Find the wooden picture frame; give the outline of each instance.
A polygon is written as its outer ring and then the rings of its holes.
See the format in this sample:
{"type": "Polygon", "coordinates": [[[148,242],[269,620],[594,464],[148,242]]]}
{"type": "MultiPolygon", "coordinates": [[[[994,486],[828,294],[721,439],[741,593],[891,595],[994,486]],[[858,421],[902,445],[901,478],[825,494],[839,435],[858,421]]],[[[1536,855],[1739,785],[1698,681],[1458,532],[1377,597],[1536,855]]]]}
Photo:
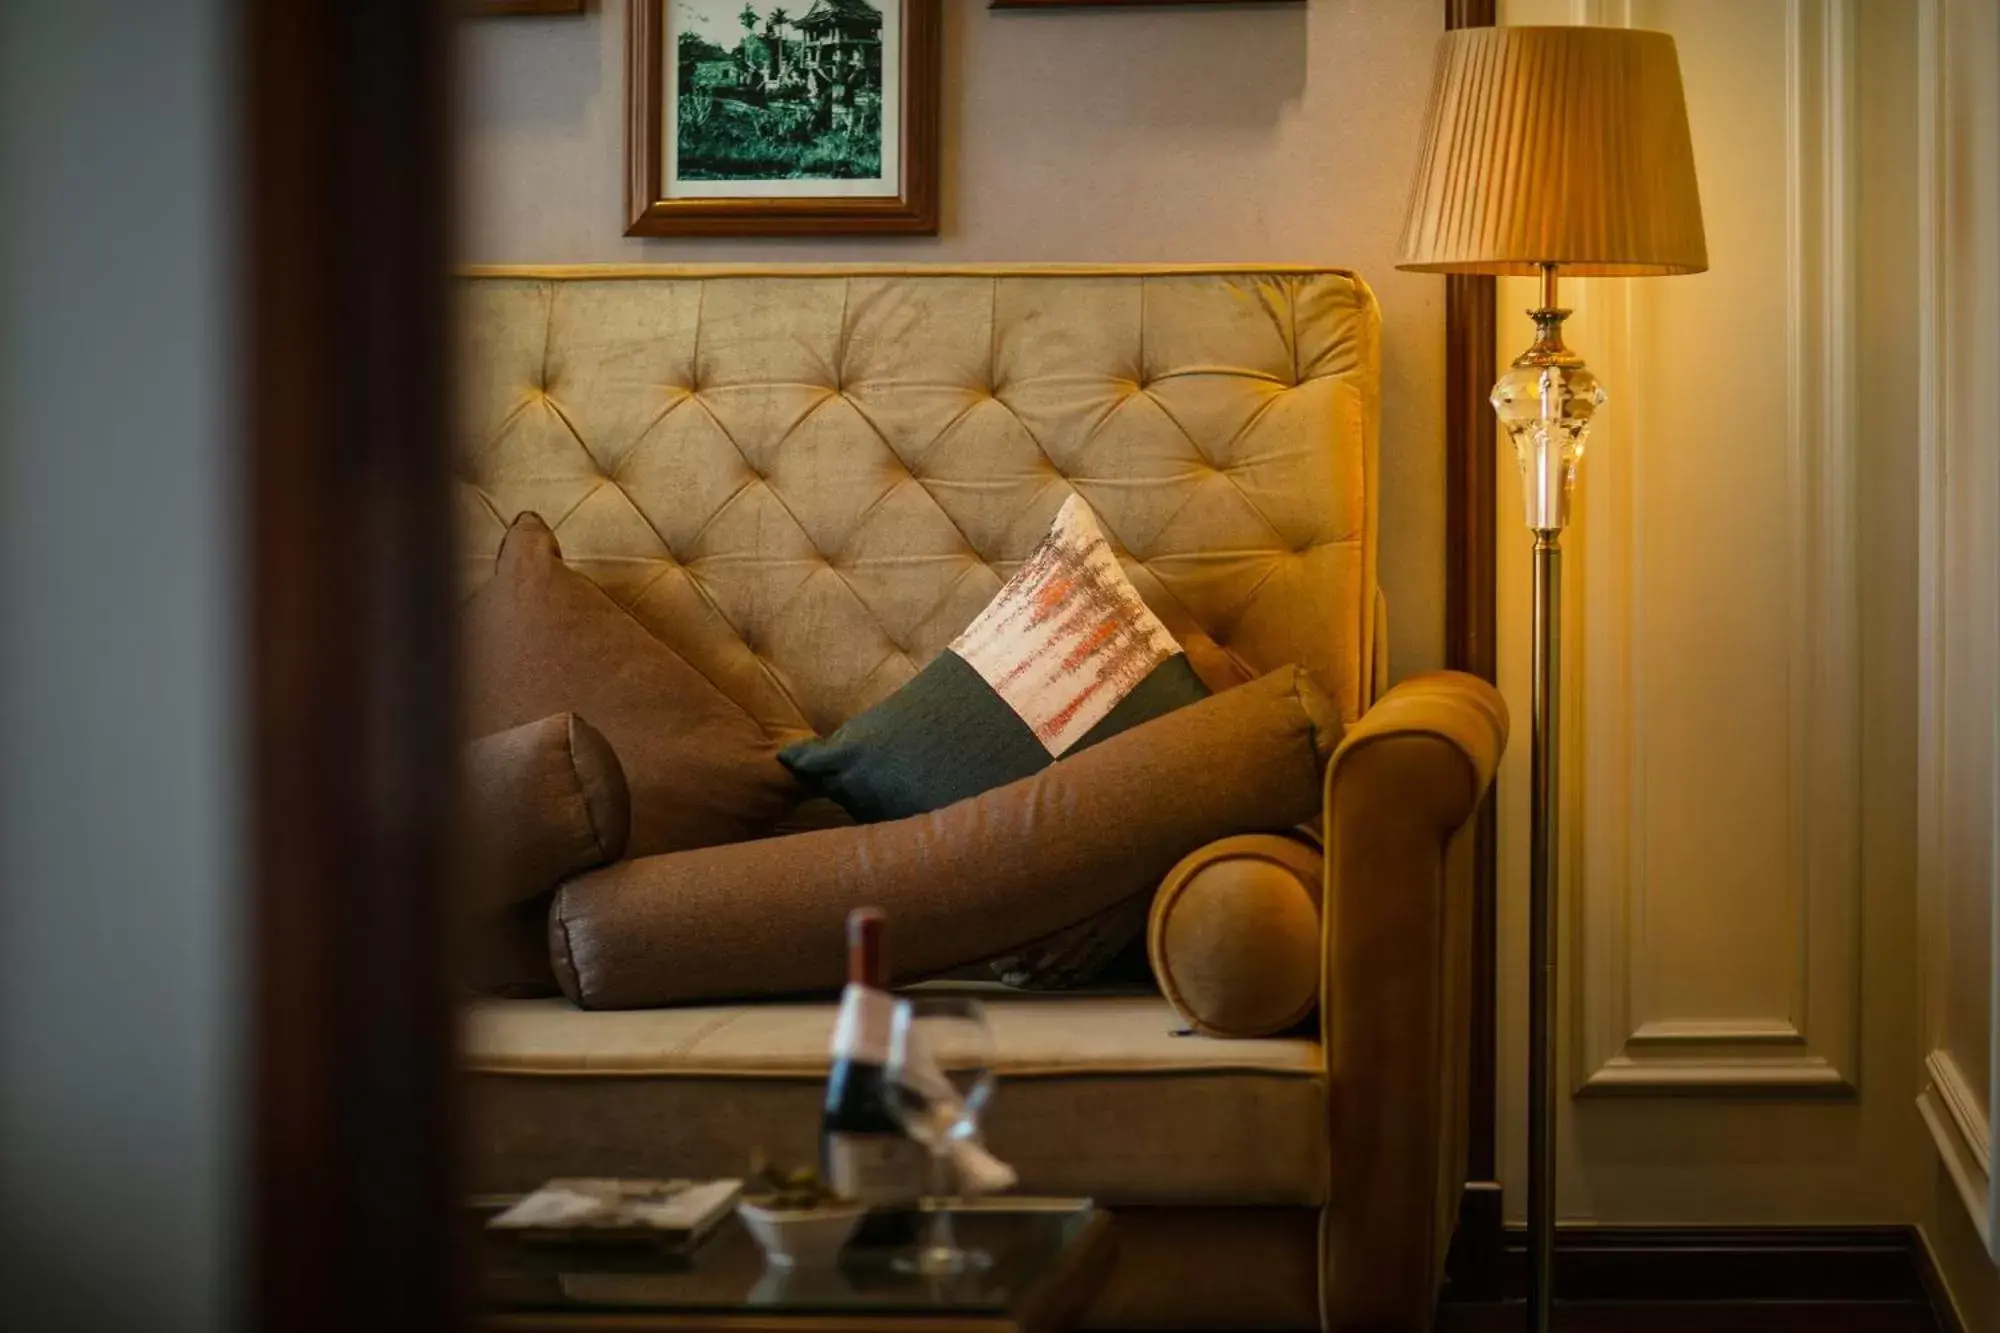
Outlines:
{"type": "Polygon", "coordinates": [[[554,15],[580,15],[586,13],[588,0],[461,0],[461,10],[468,17],[547,16],[554,15]]]}
{"type": "Polygon", "coordinates": [[[627,236],[931,234],[938,232],[942,0],[796,0],[789,6],[754,0],[633,0],[627,11],[627,236]],[[746,154],[756,151],[834,164],[826,176],[733,175],[746,154]],[[704,125],[726,118],[705,145],[702,173],[679,174],[680,155],[690,142],[679,117],[699,113],[704,125]],[[882,15],[872,53],[865,33],[843,31],[839,25],[868,9],[882,15]],[[764,26],[746,23],[732,48],[718,17],[748,14],[764,26]],[[674,69],[667,66],[669,43],[694,42],[677,53],[674,69]],[[758,139],[719,130],[749,123],[758,139]],[[879,178],[866,176],[870,146],[879,178]]]}
{"type": "Polygon", "coordinates": [[[1194,5],[1218,6],[1223,5],[1256,5],[1268,7],[1278,3],[1302,3],[1302,0],[989,0],[988,7],[992,9],[1036,9],[1126,7],[1152,7],[1194,5]]]}

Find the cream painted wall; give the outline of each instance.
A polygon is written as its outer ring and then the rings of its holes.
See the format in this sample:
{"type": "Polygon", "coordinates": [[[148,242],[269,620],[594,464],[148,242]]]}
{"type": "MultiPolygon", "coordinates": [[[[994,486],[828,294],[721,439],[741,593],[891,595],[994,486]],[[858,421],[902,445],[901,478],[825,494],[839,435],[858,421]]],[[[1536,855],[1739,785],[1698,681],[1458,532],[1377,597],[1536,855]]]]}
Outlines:
{"type": "Polygon", "coordinates": [[[945,0],[944,225],[937,239],[629,240],[622,237],[624,0],[607,0],[584,19],[488,20],[463,25],[462,258],[469,263],[796,259],[1308,262],[1352,266],[1374,286],[1385,316],[1381,571],[1391,608],[1391,672],[1397,676],[1442,663],[1442,283],[1394,271],[1393,255],[1443,7],[1439,0],[1313,0],[1239,10],[991,12],[979,0],[945,0]]]}
{"type": "MultiPolygon", "coordinates": [[[[1504,0],[1504,22],[1613,22],[1674,32],[1686,81],[1713,268],[1702,277],[1570,284],[1573,338],[1613,395],[1585,461],[1566,592],[1565,951],[1561,1213],[1572,1222],[1745,1224],[1909,1222],[1923,1226],[1969,1328],[2000,1328],[2000,1280],[1971,1218],[1995,1206],[1990,1177],[1964,1188],[1974,1140],[1990,1155],[1995,1003],[1996,713],[2000,713],[2000,378],[2000,24],[1986,0],[1504,0]],[[1929,1136],[1914,1099],[1949,1121],[1934,1080],[1939,1051],[1962,1068],[1969,1134],[1929,1136]]],[[[1522,1204],[1526,744],[1510,753],[1501,786],[1504,1171],[1511,1206],[1522,1204]]],[[[1510,470],[1500,499],[1502,687],[1526,715],[1528,547],[1510,470]]],[[[1526,286],[1502,284],[1502,353],[1525,343],[1526,286]]]]}
{"type": "MultiPolygon", "coordinates": [[[[1916,499],[1914,458],[1914,6],[1845,0],[1508,0],[1505,21],[1626,23],[1673,32],[1680,46],[1713,268],[1701,277],[1570,283],[1573,343],[1600,370],[1612,399],[1585,462],[1566,593],[1569,715],[1563,844],[1567,917],[1561,1058],[1571,1090],[1562,1112],[1562,1216],[1605,1223],[1799,1224],[1914,1220],[1925,1168],[1919,1120],[1914,842],[1916,499]]],[[[1504,1171],[1512,1208],[1522,1201],[1526,743],[1511,752],[1502,787],[1504,1171]]],[[[1528,545],[1510,470],[1500,512],[1503,690],[1526,717],[1528,545]]],[[[1503,353],[1525,344],[1528,291],[1507,284],[1501,296],[1503,353]]]]}
{"type": "MultiPolygon", "coordinates": [[[[1564,1216],[1610,1223],[1923,1222],[1968,1313],[1991,1323],[2000,1293],[1915,1109],[1924,1055],[1917,894],[1919,487],[1919,13],[1912,0],[1503,0],[1507,22],[1625,22],[1675,31],[1681,43],[1715,269],[1701,278],[1570,284],[1573,341],[1605,376],[1613,399],[1586,461],[1571,560],[1567,900],[1573,906],[1563,1056],[1572,1083],[1594,1085],[1564,1108],[1564,1216]]],[[[473,262],[805,258],[1319,261],[1357,266],[1378,289],[1387,319],[1384,552],[1398,674],[1439,660],[1441,283],[1392,271],[1392,248],[1440,7],[1432,0],[1326,0],[1240,12],[1004,14],[948,2],[945,230],[935,241],[635,242],[619,237],[622,0],[590,18],[467,25],[463,256],[473,262]]],[[[1504,1172],[1512,1209],[1522,1206],[1525,724],[1502,779],[1504,1172]]],[[[1504,688],[1525,720],[1527,545],[1507,468],[1500,517],[1504,688]]],[[[1526,344],[1529,291],[1513,286],[1500,299],[1502,353],[1526,344]]]]}

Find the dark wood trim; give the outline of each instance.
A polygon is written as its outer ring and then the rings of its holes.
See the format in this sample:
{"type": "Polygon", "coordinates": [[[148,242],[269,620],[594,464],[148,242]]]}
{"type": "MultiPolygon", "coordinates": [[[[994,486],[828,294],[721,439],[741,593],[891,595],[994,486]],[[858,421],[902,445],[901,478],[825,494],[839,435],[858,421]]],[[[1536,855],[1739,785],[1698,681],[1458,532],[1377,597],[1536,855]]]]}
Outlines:
{"type": "Polygon", "coordinates": [[[724,198],[666,199],[664,98],[666,94],[664,0],[632,0],[628,7],[626,79],[627,236],[937,234],[940,214],[942,35],[942,0],[903,0],[902,131],[902,190],[897,196],[776,199],[724,198]]]}
{"type": "Polygon", "coordinates": [[[1151,8],[1181,5],[1204,5],[1210,7],[1231,5],[1274,7],[1279,4],[1299,5],[1304,0],[989,0],[989,9],[1042,9],[1120,7],[1142,7],[1151,8]]]}
{"type": "MultiPolygon", "coordinates": [[[[1491,277],[1446,276],[1445,524],[1446,534],[1445,665],[1493,681],[1497,677],[1495,573],[1496,437],[1488,399],[1496,369],[1495,282],[1491,277]]],[[[1467,1157],[1469,1177],[1476,1187],[1467,1192],[1453,1258],[1460,1271],[1490,1285],[1499,1272],[1501,1211],[1497,1179],[1497,980],[1498,976],[1497,833],[1494,796],[1490,791],[1478,812],[1474,833],[1472,1020],[1467,1157]]],[[[1496,0],[1444,0],[1446,29],[1494,25],[1496,0]]]]}
{"type": "MultiPolygon", "coordinates": [[[[1953,1318],[1947,1304],[1940,1310],[1941,1287],[1925,1280],[1932,1263],[1921,1234],[1913,1227],[1570,1227],[1557,1231],[1556,1292],[1562,1301],[1672,1303],[1688,1302],[1897,1303],[1926,1305],[1943,1320],[1953,1318]]],[[[1520,1300],[1525,1286],[1526,1237],[1521,1227],[1504,1232],[1504,1279],[1500,1297],[1520,1300]]],[[[1442,1296],[1447,1304],[1479,1304],[1493,1299],[1485,1294],[1471,1295],[1455,1283],[1442,1296]]]]}
{"type": "Polygon", "coordinates": [[[247,905],[250,1154],[243,1179],[249,1284],[239,1315],[246,1327],[317,1333],[447,1333],[461,1324],[454,1245],[453,1019],[446,942],[454,773],[453,637],[448,456],[449,7],[401,0],[255,0],[240,7],[244,194],[243,257],[247,656],[251,897],[247,905]]]}
{"type": "Polygon", "coordinates": [[[664,0],[628,0],[626,48],[626,194],[627,234],[644,221],[654,201],[664,192],[664,62],[664,0]]]}
{"type": "Polygon", "coordinates": [[[570,15],[581,15],[587,11],[587,0],[463,0],[463,13],[469,17],[492,17],[570,15]]]}
{"type": "Polygon", "coordinates": [[[1496,427],[1489,398],[1496,375],[1497,353],[1495,280],[1489,277],[1446,275],[1446,433],[1448,461],[1446,504],[1447,561],[1446,618],[1448,665],[1491,681],[1497,671],[1496,574],[1496,427]]]}
{"type": "Polygon", "coordinates": [[[1492,26],[1497,23],[1497,0],[1445,0],[1445,25],[1448,30],[1469,27],[1492,26]]]}
{"type": "Polygon", "coordinates": [[[1504,1195],[1498,1181],[1473,1178],[1465,1187],[1446,1266],[1447,1284],[1463,1300],[1499,1300],[1504,1289],[1504,1195]]]}

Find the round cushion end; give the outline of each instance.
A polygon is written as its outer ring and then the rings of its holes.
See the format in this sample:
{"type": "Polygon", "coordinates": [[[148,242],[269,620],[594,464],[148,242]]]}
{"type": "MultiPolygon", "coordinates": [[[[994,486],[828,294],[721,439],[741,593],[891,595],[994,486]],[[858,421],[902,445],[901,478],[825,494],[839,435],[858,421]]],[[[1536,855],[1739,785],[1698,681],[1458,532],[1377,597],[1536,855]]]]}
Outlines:
{"type": "Polygon", "coordinates": [[[1189,854],[1165,877],[1154,900],[1148,927],[1148,950],[1154,973],[1173,1008],[1195,1031],[1211,1038],[1243,1038],[1273,1035],[1294,1028],[1312,1012],[1318,1001],[1321,944],[1320,909],[1323,860],[1319,850],[1301,837],[1259,833],[1220,840],[1189,854]]]}

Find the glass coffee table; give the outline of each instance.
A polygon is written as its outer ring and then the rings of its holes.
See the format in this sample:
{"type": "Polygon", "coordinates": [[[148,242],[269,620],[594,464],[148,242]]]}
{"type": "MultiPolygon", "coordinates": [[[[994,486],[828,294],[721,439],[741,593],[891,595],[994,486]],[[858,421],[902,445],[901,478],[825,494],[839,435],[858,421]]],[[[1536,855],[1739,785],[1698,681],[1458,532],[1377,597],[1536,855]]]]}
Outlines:
{"type": "Polygon", "coordinates": [[[482,1326],[511,1333],[569,1333],[584,1330],[766,1330],[770,1333],[890,1333],[905,1325],[937,1333],[1063,1333],[1080,1314],[1105,1277],[1113,1247],[1110,1217],[1087,1200],[999,1200],[953,1210],[959,1242],[992,1255],[990,1268],[950,1278],[926,1278],[895,1271],[892,1252],[848,1248],[836,1269],[768,1266],[761,1248],[734,1216],[685,1257],[643,1248],[553,1246],[493,1235],[482,1225],[493,1209],[475,1210],[480,1224],[474,1278],[482,1326]]]}

